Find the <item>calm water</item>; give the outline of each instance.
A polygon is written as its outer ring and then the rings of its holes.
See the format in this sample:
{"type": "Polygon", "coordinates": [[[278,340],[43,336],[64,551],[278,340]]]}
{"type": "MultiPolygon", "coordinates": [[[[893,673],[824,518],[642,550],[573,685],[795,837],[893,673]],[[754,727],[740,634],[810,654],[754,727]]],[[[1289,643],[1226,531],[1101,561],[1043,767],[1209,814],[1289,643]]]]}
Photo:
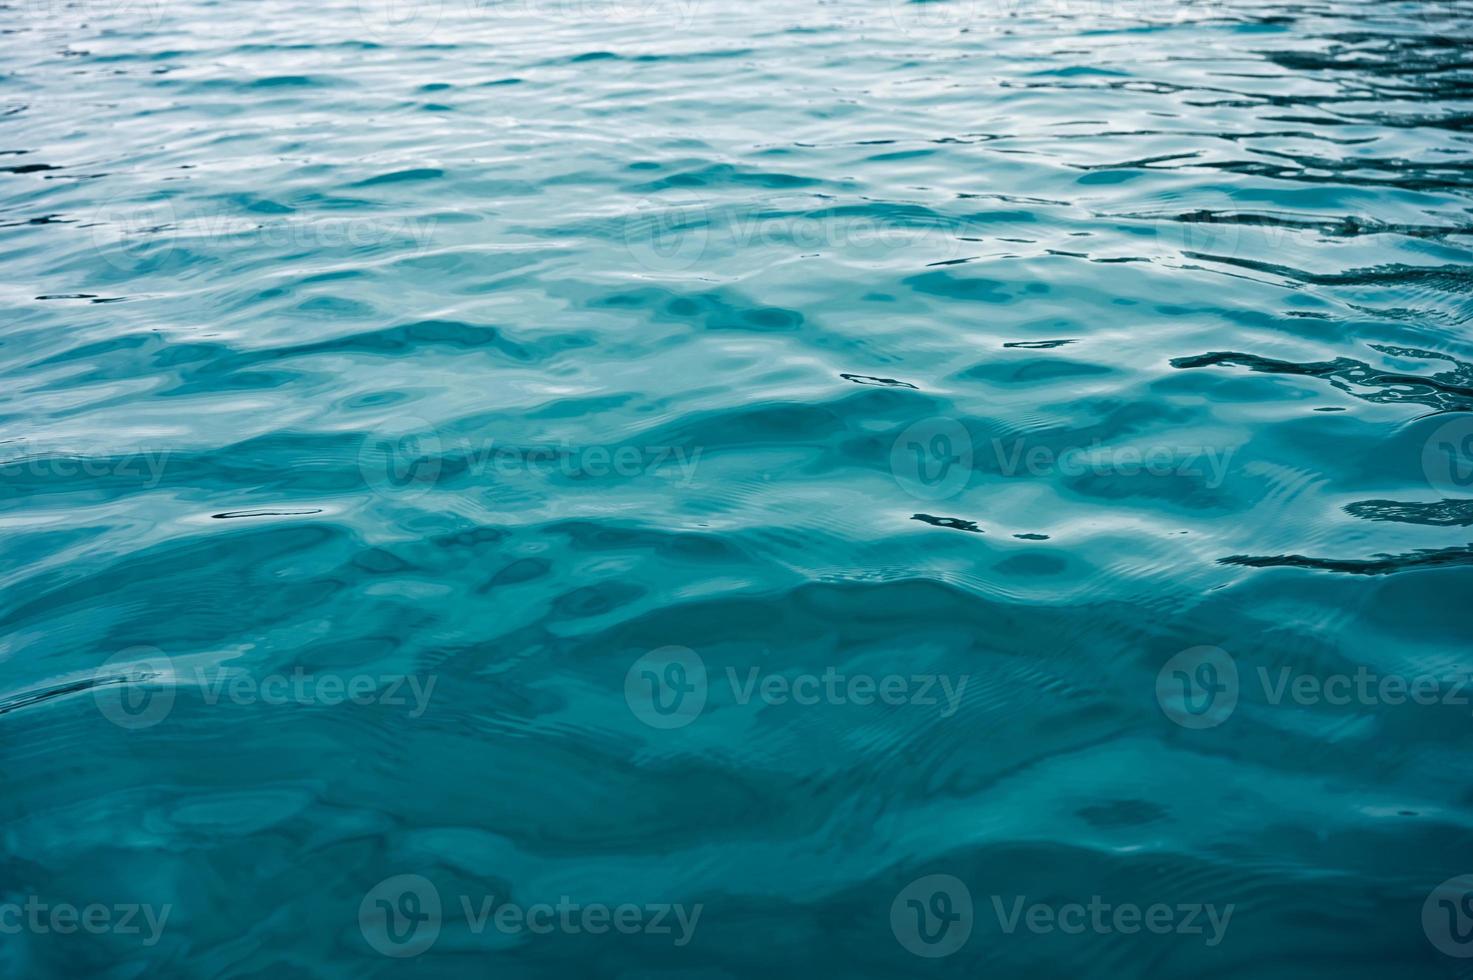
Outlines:
{"type": "Polygon", "coordinates": [[[1473,942],[1473,683],[1473,336],[1473,6],[1463,3],[1074,0],[716,4],[713,0],[175,3],[11,0],[2,13],[0,113],[0,497],[0,963],[12,977],[1286,977],[1468,976],[1473,942]]]}

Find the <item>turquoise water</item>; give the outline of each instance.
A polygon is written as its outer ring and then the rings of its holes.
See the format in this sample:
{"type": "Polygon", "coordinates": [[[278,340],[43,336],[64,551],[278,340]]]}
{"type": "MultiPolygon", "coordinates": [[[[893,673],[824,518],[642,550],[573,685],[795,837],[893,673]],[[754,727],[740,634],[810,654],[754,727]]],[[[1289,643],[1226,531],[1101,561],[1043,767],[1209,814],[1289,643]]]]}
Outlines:
{"type": "Polygon", "coordinates": [[[11,0],[0,33],[0,281],[4,288],[0,644],[0,962],[9,976],[190,977],[1361,977],[1466,975],[1473,946],[1473,717],[1468,609],[1473,590],[1472,9],[1465,3],[1071,0],[716,4],[675,0],[180,3],[11,0]]]}

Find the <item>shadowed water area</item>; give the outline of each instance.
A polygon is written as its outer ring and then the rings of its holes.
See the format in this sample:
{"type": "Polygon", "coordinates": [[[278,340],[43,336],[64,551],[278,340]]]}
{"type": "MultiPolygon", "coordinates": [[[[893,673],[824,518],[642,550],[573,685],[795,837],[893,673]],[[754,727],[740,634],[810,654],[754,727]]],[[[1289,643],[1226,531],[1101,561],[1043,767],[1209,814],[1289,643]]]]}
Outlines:
{"type": "Polygon", "coordinates": [[[1469,976],[1473,893],[1433,889],[1473,870],[1473,264],[1473,3],[1003,0],[716,4],[713,0],[182,3],[10,0],[0,18],[0,957],[7,976],[143,978],[1327,977],[1469,976]],[[106,907],[107,927],[62,929],[37,903],[106,907]],[[1160,931],[1089,911],[1091,902],[1171,912],[1160,931]]]}

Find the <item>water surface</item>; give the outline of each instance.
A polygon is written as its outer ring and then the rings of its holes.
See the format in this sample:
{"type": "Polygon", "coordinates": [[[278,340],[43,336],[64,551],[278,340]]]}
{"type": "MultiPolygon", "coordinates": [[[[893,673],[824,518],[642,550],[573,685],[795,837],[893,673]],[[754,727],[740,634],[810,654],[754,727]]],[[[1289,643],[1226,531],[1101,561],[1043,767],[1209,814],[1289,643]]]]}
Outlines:
{"type": "Polygon", "coordinates": [[[1441,2],[832,2],[55,3],[39,0],[5,10],[0,98],[0,474],[0,904],[105,905],[108,926],[62,932],[46,918],[1,917],[0,960],[12,976],[347,977],[1458,976],[1473,920],[1456,877],[1473,871],[1468,604],[1473,588],[1473,302],[1468,4],[1441,2]],[[501,928],[463,913],[493,905],[637,908],[637,929],[501,928]],[[1171,913],[1162,932],[1069,916],[1093,901],[1171,913]],[[125,930],[113,908],[168,909],[160,929],[125,930]],[[659,932],[652,909],[699,907],[693,929],[659,932]]]}

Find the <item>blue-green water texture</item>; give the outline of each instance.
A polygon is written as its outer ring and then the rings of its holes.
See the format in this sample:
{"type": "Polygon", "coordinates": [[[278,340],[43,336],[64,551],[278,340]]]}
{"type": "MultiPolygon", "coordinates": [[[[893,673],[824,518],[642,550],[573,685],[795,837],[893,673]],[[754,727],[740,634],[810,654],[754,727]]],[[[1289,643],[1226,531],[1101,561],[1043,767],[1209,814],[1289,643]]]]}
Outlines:
{"type": "Polygon", "coordinates": [[[37,978],[655,978],[1468,978],[1473,971],[1473,5],[1461,0],[753,0],[7,0],[0,15],[0,973],[37,978]]]}

